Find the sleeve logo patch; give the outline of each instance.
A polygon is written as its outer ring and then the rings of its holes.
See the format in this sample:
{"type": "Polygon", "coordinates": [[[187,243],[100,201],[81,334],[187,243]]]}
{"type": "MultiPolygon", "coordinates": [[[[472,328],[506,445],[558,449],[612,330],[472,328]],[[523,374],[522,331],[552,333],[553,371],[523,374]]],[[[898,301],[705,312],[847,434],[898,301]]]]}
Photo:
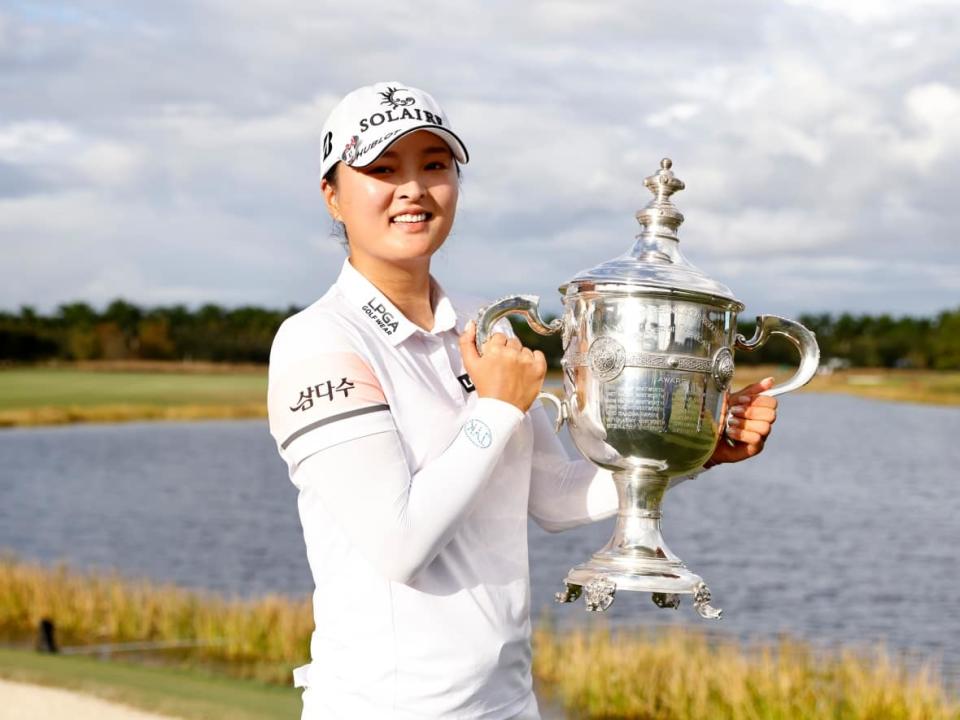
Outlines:
{"type": "Polygon", "coordinates": [[[471,379],[467,373],[457,376],[457,379],[460,383],[463,388],[467,393],[474,392],[476,389],[471,379]]]}
{"type": "Polygon", "coordinates": [[[332,381],[324,381],[315,385],[309,386],[305,389],[300,391],[300,396],[296,404],[288,409],[294,412],[299,411],[305,412],[314,406],[315,401],[325,397],[330,401],[335,400],[334,393],[339,392],[343,394],[344,398],[349,397],[349,391],[355,388],[354,383],[343,377],[338,385],[334,389],[332,381]]]}
{"type": "Polygon", "coordinates": [[[480,448],[486,448],[490,446],[492,441],[492,432],[485,422],[475,419],[471,419],[464,427],[464,432],[468,439],[480,448]]]}

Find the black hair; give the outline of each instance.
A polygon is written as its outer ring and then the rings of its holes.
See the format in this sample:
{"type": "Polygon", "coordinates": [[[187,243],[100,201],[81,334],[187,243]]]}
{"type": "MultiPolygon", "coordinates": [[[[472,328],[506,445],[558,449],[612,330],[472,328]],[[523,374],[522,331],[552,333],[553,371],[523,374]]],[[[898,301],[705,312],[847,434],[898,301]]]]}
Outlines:
{"type": "MultiPolygon", "coordinates": [[[[345,225],[342,221],[334,220],[333,221],[330,233],[331,237],[337,238],[342,247],[346,250],[349,250],[349,245],[347,233],[345,225]]],[[[336,191],[338,178],[337,179],[340,163],[336,162],[322,178],[336,191]]]]}

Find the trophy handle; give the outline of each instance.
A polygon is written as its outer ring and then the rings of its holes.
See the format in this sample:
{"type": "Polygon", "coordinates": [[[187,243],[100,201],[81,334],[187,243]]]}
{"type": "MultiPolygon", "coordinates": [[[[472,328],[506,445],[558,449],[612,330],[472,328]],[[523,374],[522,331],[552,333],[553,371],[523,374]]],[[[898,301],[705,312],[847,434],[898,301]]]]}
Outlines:
{"type": "Polygon", "coordinates": [[[772,335],[781,335],[787,337],[799,350],[801,357],[800,365],[797,371],[789,381],[771,388],[761,393],[762,395],[775,396],[798,389],[810,381],[816,373],[819,363],[820,350],[814,333],[801,324],[785,318],[769,315],[759,315],[757,319],[757,326],[754,336],[747,341],[742,334],[737,334],[735,341],[735,349],[753,351],[764,345],[772,335]]]}
{"type": "Polygon", "coordinates": [[[562,319],[558,318],[548,324],[539,315],[539,296],[533,295],[516,295],[502,298],[480,310],[477,315],[476,345],[478,352],[482,354],[482,346],[489,338],[492,327],[498,320],[509,315],[520,315],[525,318],[531,329],[542,335],[550,335],[562,331],[562,319]]]}
{"type": "Polygon", "coordinates": [[[554,405],[557,411],[557,415],[554,424],[555,432],[559,433],[563,423],[569,418],[569,413],[565,401],[559,399],[551,393],[545,392],[538,393],[537,399],[548,401],[554,405]]]}
{"type": "MultiPolygon", "coordinates": [[[[502,298],[478,311],[477,318],[476,344],[478,352],[482,354],[482,346],[489,338],[493,325],[502,318],[511,315],[519,315],[525,318],[530,328],[542,335],[550,335],[562,331],[563,320],[558,318],[547,324],[541,317],[539,311],[539,295],[516,295],[502,298]]],[[[557,415],[554,425],[558,433],[562,425],[568,418],[568,410],[564,402],[551,393],[540,392],[537,398],[552,403],[556,407],[557,415]]]]}

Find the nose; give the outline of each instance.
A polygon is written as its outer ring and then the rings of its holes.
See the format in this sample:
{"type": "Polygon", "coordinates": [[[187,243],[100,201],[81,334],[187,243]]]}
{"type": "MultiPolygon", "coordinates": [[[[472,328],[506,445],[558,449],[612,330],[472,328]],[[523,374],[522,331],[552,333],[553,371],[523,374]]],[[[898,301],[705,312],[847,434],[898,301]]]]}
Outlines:
{"type": "Polygon", "coordinates": [[[411,175],[397,187],[396,193],[399,198],[403,199],[416,201],[424,196],[425,190],[419,179],[415,175],[411,175]]]}

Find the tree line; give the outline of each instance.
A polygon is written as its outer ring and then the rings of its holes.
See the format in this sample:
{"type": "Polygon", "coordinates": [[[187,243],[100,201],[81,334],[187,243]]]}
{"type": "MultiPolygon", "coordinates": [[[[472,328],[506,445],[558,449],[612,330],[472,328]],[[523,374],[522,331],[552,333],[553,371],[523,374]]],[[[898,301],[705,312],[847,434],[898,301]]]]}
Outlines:
{"type": "MultiPolygon", "coordinates": [[[[266,363],[274,334],[284,319],[300,309],[296,307],[274,310],[248,306],[228,309],[211,303],[192,310],[183,305],[143,308],[118,298],[99,311],[83,301],[60,305],[56,311],[46,316],[25,305],[16,313],[0,312],[0,362],[25,363],[55,360],[158,360],[266,363]]],[[[856,367],[904,367],[938,369],[960,369],[960,307],[925,318],[839,314],[803,314],[797,319],[816,333],[823,359],[835,358],[856,367]]],[[[796,363],[796,351],[785,339],[774,338],[760,352],[736,354],[737,363],[796,363]]],[[[560,336],[539,336],[519,320],[513,326],[525,345],[544,351],[552,367],[559,367],[562,350],[560,336]]],[[[753,319],[740,323],[739,331],[749,338],[753,332],[753,319]]]]}
{"type": "Polygon", "coordinates": [[[267,363],[273,337],[282,321],[300,309],[292,306],[284,310],[271,310],[249,306],[230,309],[209,303],[193,310],[182,305],[144,309],[118,298],[99,311],[82,302],[61,305],[51,315],[41,315],[30,307],[22,307],[17,314],[0,312],[0,360],[16,362],[35,362],[45,360],[163,360],[250,363],[267,363]]]}

